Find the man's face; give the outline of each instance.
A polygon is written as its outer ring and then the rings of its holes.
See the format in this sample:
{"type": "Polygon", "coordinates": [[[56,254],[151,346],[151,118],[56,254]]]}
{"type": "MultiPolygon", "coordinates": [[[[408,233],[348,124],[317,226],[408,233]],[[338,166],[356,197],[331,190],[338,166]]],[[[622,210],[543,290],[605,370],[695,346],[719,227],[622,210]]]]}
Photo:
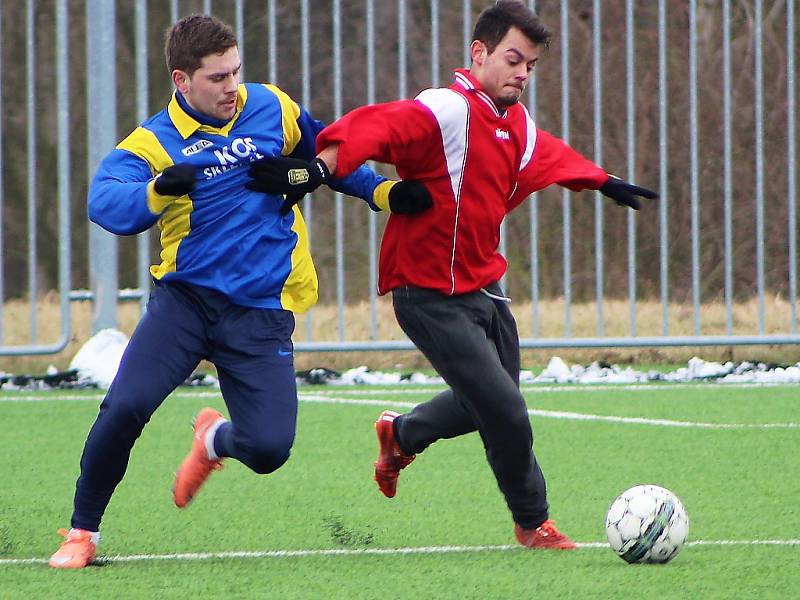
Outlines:
{"type": "Polygon", "coordinates": [[[519,100],[528,82],[531,72],[539,57],[541,50],[541,46],[531,41],[517,27],[511,27],[492,53],[488,54],[486,46],[480,40],[473,41],[471,48],[472,60],[471,73],[481,84],[486,92],[500,109],[510,106],[519,100]]]}
{"type": "Polygon", "coordinates": [[[190,76],[179,70],[173,71],[172,76],[173,82],[191,107],[202,114],[215,119],[228,120],[235,115],[241,62],[237,47],[231,47],[221,54],[212,54],[203,58],[200,67],[190,76]]]}

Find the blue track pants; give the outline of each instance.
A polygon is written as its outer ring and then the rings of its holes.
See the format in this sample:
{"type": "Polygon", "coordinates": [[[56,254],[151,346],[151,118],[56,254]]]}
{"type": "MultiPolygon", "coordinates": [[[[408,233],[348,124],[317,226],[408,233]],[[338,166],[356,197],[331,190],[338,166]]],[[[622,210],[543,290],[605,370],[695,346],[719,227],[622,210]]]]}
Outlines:
{"type": "Polygon", "coordinates": [[[116,487],[124,476],[132,448],[151,416],[169,394],[195,370],[201,360],[207,359],[216,366],[222,394],[231,419],[217,431],[214,444],[218,456],[235,458],[257,473],[266,474],[278,469],[288,459],[295,435],[297,412],[297,397],[291,337],[294,329],[294,316],[290,311],[250,308],[230,304],[225,296],[208,289],[183,284],[160,283],[152,294],[145,314],[134,332],[121,360],[119,370],[100,407],[99,413],[88,435],[81,460],[81,471],[76,486],[72,527],[98,532],[102,516],[116,487]]]}

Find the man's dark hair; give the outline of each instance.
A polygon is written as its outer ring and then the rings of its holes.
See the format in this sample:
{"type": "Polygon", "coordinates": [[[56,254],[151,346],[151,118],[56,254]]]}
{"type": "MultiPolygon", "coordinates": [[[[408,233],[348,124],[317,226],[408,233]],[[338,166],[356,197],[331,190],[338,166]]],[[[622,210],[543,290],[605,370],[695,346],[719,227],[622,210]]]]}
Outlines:
{"type": "Polygon", "coordinates": [[[506,35],[511,27],[516,27],[532,42],[539,45],[547,46],[551,36],[549,29],[540,21],[538,16],[519,0],[498,0],[495,5],[487,8],[480,14],[474,28],[473,39],[481,41],[486,47],[489,54],[493,52],[499,43],[506,35]]]}
{"type": "Polygon", "coordinates": [[[208,15],[195,14],[181,18],[172,27],[167,30],[165,38],[165,55],[167,67],[170,73],[177,69],[185,72],[190,76],[200,67],[204,57],[214,54],[221,54],[230,48],[238,45],[236,35],[230,26],[215,17],[208,15]]]}

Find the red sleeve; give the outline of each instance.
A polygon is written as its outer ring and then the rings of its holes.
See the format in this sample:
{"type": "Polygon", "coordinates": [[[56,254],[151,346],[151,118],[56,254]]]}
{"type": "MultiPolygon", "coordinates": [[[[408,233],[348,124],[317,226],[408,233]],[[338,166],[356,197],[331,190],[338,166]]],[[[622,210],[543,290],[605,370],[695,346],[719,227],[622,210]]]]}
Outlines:
{"type": "Polygon", "coordinates": [[[516,189],[509,203],[509,210],[521,203],[527,196],[552,184],[557,184],[575,191],[586,189],[599,189],[608,179],[608,173],[573,149],[564,141],[543,130],[537,128],[535,145],[531,161],[520,172],[516,189]]]}
{"type": "Polygon", "coordinates": [[[400,170],[411,166],[415,157],[415,145],[422,141],[430,140],[437,130],[437,123],[431,112],[420,103],[413,100],[404,100],[366,106],[353,110],[324,129],[317,137],[317,152],[333,144],[339,143],[336,177],[344,177],[368,160],[373,160],[394,165],[400,170]]]}

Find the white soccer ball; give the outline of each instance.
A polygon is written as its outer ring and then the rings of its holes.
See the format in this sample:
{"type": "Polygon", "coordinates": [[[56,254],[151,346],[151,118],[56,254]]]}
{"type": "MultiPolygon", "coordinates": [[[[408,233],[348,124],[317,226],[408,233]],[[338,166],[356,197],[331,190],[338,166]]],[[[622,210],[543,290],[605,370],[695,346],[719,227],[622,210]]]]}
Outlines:
{"type": "Polygon", "coordinates": [[[682,503],[671,491],[656,485],[637,485],[625,491],[612,502],[606,517],[606,533],[610,546],[622,559],[629,563],[666,563],[676,556],[686,541],[689,525],[688,516],[682,503]]]}

